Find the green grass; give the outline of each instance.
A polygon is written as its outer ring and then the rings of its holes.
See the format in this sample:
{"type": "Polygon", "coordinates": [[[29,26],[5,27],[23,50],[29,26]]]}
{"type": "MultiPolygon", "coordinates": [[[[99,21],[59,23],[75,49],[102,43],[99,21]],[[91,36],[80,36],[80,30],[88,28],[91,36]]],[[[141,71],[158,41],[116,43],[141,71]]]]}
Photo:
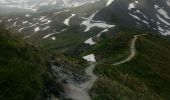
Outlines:
{"type": "MultiPolygon", "coordinates": [[[[47,53],[46,49],[40,48],[36,46],[30,44],[23,40],[19,37],[12,34],[7,30],[1,26],[0,29],[0,100],[43,100],[45,99],[52,94],[56,96],[60,97],[60,93],[63,92],[61,84],[60,84],[55,81],[59,78],[51,73],[51,69],[49,64],[51,59],[53,59],[56,64],[61,65],[66,65],[67,69],[77,74],[85,74],[84,70],[88,64],[82,59],[77,59],[77,57],[73,57],[69,55],[59,53],[55,51],[50,51],[47,53]]],[[[73,43],[75,43],[75,41],[70,41],[72,40],[74,36],[68,39],[67,40],[66,35],[62,35],[62,36],[61,40],[57,40],[58,43],[65,41],[73,43]]],[[[59,45],[56,42],[56,46],[59,45]]],[[[79,37],[74,37],[77,38],[79,37]]]]}
{"type": "Polygon", "coordinates": [[[125,57],[129,55],[130,51],[129,53],[129,46],[132,38],[132,34],[130,32],[129,34],[121,32],[120,34],[119,32],[119,34],[112,37],[111,38],[105,37],[95,45],[94,45],[90,48],[87,50],[83,50],[85,51],[81,53],[81,56],[84,56],[88,54],[95,54],[96,58],[100,63],[103,62],[107,63],[116,62],[120,60],[125,58],[125,57]]]}
{"type": "Polygon", "coordinates": [[[40,50],[37,49],[33,46],[27,44],[22,40],[12,35],[9,31],[5,30],[2,28],[0,28],[0,100],[41,100],[40,98],[42,94],[43,88],[43,75],[46,68],[46,58],[44,58],[45,54],[40,50]]]}
{"type": "Polygon", "coordinates": [[[66,52],[70,50],[71,49],[75,48],[80,45],[85,43],[84,42],[84,41],[89,38],[96,35],[98,33],[78,33],[73,31],[67,30],[67,31],[60,34],[57,34],[55,35],[56,39],[55,41],[50,38],[44,39],[40,39],[42,40],[37,41],[37,39],[33,40],[30,41],[33,41],[40,46],[49,50],[50,51],[57,51],[58,53],[61,52],[66,52]]]}
{"type": "MultiPolygon", "coordinates": [[[[96,83],[91,91],[92,96],[94,100],[161,100],[159,99],[169,100],[170,98],[169,93],[170,95],[170,65],[169,63],[170,59],[169,54],[170,56],[170,42],[165,39],[163,39],[163,37],[152,35],[147,35],[149,36],[144,36],[139,38],[136,45],[137,51],[137,56],[132,60],[124,64],[117,66],[110,65],[112,64],[103,62],[97,65],[95,72],[100,76],[100,78],[96,83]]],[[[119,51],[118,54],[123,55],[119,51]]],[[[113,56],[113,58],[117,56],[111,55],[113,56]]],[[[123,48],[126,49],[126,47],[123,48]]]]}

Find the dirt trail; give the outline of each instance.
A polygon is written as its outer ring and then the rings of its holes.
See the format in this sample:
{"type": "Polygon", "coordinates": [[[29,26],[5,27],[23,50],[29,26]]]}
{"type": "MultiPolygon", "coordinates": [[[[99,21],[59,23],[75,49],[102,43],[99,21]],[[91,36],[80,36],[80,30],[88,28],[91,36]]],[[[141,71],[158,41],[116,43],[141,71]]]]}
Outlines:
{"type": "Polygon", "coordinates": [[[119,62],[112,64],[116,66],[117,65],[119,65],[127,62],[131,60],[135,57],[136,53],[136,49],[135,45],[138,38],[138,37],[143,36],[148,34],[143,34],[139,35],[134,35],[134,37],[131,43],[130,48],[130,52],[131,52],[129,56],[125,59],[119,62]]]}
{"type": "Polygon", "coordinates": [[[93,85],[97,79],[98,77],[93,73],[94,67],[95,69],[96,64],[94,61],[92,64],[91,62],[89,67],[85,69],[86,74],[90,77],[89,80],[84,83],[80,84],[81,85],[69,84],[64,84],[64,90],[68,98],[70,98],[74,100],[91,100],[90,95],[89,97],[88,91],[93,85]]]}
{"type": "MultiPolygon", "coordinates": [[[[69,83],[65,84],[63,83],[65,93],[66,93],[67,98],[70,98],[74,100],[91,100],[91,99],[88,93],[88,90],[92,88],[93,85],[98,78],[93,72],[94,68],[95,68],[96,64],[95,62],[91,63],[90,62],[89,68],[88,66],[85,70],[86,74],[90,77],[89,80],[81,84],[77,85],[73,84],[74,83],[69,83]]],[[[130,54],[126,59],[119,62],[112,64],[115,65],[119,65],[127,62],[134,58],[136,54],[136,49],[135,47],[136,41],[138,38],[138,37],[146,35],[147,34],[143,34],[139,35],[134,35],[134,37],[131,43],[130,48],[131,53],[130,54]]]]}

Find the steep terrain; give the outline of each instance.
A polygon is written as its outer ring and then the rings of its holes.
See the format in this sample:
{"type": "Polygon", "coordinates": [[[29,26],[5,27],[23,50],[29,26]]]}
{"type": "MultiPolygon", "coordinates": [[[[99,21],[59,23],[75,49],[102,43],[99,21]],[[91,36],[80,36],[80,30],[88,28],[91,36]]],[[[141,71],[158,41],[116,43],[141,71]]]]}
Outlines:
{"type": "MultiPolygon", "coordinates": [[[[91,95],[93,98],[93,100],[104,100],[102,99],[111,100],[116,99],[125,100],[123,99],[132,100],[139,100],[143,99],[148,100],[168,100],[170,91],[168,87],[170,87],[168,83],[169,83],[169,75],[170,77],[169,70],[169,63],[167,62],[170,58],[166,55],[169,55],[169,40],[163,39],[164,37],[152,35],[148,35],[140,37],[139,38],[136,42],[136,51],[137,53],[135,57],[129,61],[118,65],[113,65],[113,60],[115,63],[120,60],[126,58],[126,53],[122,53],[122,51],[118,51],[121,48],[125,50],[129,48],[121,47],[122,46],[116,47],[116,45],[112,45],[114,47],[107,48],[108,51],[113,50],[110,52],[105,52],[105,56],[107,53],[111,54],[117,51],[117,52],[116,55],[112,55],[109,59],[109,57],[106,58],[96,66],[96,71],[95,71],[99,77],[99,79],[94,86],[94,87],[91,91],[91,95]],[[121,59],[117,60],[114,58],[119,57],[120,55],[121,59]],[[121,56],[124,55],[124,58],[121,56]]],[[[116,44],[121,41],[126,44],[124,45],[129,45],[129,43],[126,43],[123,39],[123,42],[121,39],[118,41],[113,39],[112,42],[116,44]]],[[[103,46],[108,45],[108,43],[106,42],[99,46],[98,45],[98,49],[103,46]]],[[[94,55],[98,56],[101,55],[97,53],[94,55]]],[[[95,53],[94,50],[93,53],[95,53]]]]}
{"type": "Polygon", "coordinates": [[[64,93],[64,88],[61,82],[65,80],[65,81],[69,81],[70,80],[78,84],[88,79],[88,78],[85,74],[84,70],[87,65],[88,67],[88,65],[84,60],[70,57],[71,56],[66,56],[62,54],[57,54],[52,52],[48,52],[44,49],[31,44],[25,41],[20,37],[17,36],[13,34],[9,31],[5,30],[3,26],[0,26],[0,47],[1,45],[0,52],[0,75],[1,73],[0,80],[0,99],[3,100],[47,100],[55,98],[65,98],[64,93]]]}
{"type": "MultiPolygon", "coordinates": [[[[52,100],[57,98],[61,100],[73,99],[74,100],[156,100],[169,100],[170,88],[169,84],[170,80],[170,68],[169,63],[170,59],[169,54],[170,46],[169,48],[170,22],[170,0],[86,0],[56,0],[49,0],[49,2],[45,2],[44,0],[36,2],[35,6],[31,2],[20,0],[22,2],[16,5],[23,9],[30,10],[23,13],[0,14],[0,24],[2,24],[6,27],[1,28],[0,34],[1,56],[0,58],[1,62],[0,66],[6,66],[0,68],[0,85],[5,88],[0,88],[0,99],[5,100],[52,100]],[[19,6],[21,4],[25,4],[28,6],[19,6]],[[12,33],[6,30],[4,30],[5,28],[11,31],[12,33]]],[[[16,3],[9,0],[0,0],[0,3],[4,5],[3,9],[16,3]]]]}
{"type": "Polygon", "coordinates": [[[47,11],[51,9],[59,9],[64,8],[75,7],[80,6],[87,3],[93,3],[98,0],[47,0],[49,1],[45,0],[0,0],[0,8],[4,10],[0,10],[1,11],[0,13],[13,13],[20,12],[20,10],[22,10],[26,12],[28,11],[31,12],[35,12],[41,10],[39,9],[43,9],[47,11]]]}
{"type": "Polygon", "coordinates": [[[169,0],[114,0],[111,5],[101,10],[100,11],[96,16],[95,19],[98,20],[102,20],[108,22],[114,22],[119,25],[120,28],[127,29],[142,29],[146,31],[153,31],[161,33],[163,35],[168,35],[169,33],[170,9],[170,5],[169,0]]]}
{"type": "MultiPolygon", "coordinates": [[[[153,32],[164,35],[169,35],[170,15],[169,0],[149,0],[151,1],[145,0],[100,0],[102,1],[97,1],[93,3],[86,4],[81,6],[68,8],[58,9],[52,9],[48,11],[44,11],[31,13],[19,14],[15,14],[7,16],[0,16],[0,24],[4,23],[7,28],[15,32],[22,34],[25,39],[31,39],[31,41],[37,42],[41,44],[46,47],[48,46],[52,49],[57,48],[54,44],[60,45],[60,42],[64,43],[68,47],[75,44],[80,44],[84,43],[92,45],[97,43],[100,39],[101,34],[107,34],[111,35],[115,34],[120,31],[125,30],[129,31],[132,30],[142,30],[146,32],[153,32]],[[73,39],[78,41],[72,41],[72,43],[68,43],[69,39],[73,40],[73,39]],[[66,39],[65,40],[64,36],[71,37],[66,39]]],[[[48,8],[43,8],[46,9],[48,8]]]]}
{"type": "Polygon", "coordinates": [[[46,81],[43,79],[43,75],[45,75],[45,71],[47,68],[46,62],[47,62],[45,57],[44,59],[45,54],[31,45],[24,43],[22,40],[14,38],[14,36],[10,34],[10,32],[6,30],[2,29],[5,27],[0,27],[0,47],[1,45],[0,52],[0,75],[0,87],[1,85],[0,92],[0,99],[3,100],[38,100],[42,99],[43,95],[43,91],[44,85],[43,81],[46,81]]]}

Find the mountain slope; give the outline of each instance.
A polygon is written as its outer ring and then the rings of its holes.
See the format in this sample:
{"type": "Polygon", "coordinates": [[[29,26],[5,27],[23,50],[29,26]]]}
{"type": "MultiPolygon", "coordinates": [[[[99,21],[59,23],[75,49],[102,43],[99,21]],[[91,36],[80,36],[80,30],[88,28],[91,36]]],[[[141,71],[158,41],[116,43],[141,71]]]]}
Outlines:
{"type": "MultiPolygon", "coordinates": [[[[71,84],[78,87],[89,79],[95,75],[86,76],[84,70],[87,66],[83,58],[88,61],[97,63],[95,72],[99,78],[93,86],[94,81],[89,87],[94,86],[89,92],[93,100],[111,100],[116,99],[125,100],[123,99],[132,100],[159,100],[163,99],[168,100],[170,99],[169,95],[170,91],[169,86],[170,79],[169,64],[169,39],[168,35],[170,34],[170,4],[169,0],[102,0],[76,7],[75,6],[76,0],[72,0],[74,3],[70,5],[64,0],[59,0],[61,4],[61,9],[53,9],[53,6],[44,6],[34,13],[25,13],[6,15],[0,15],[0,24],[4,24],[7,29],[12,31],[12,33],[21,36],[26,41],[28,41],[34,44],[47,49],[49,54],[52,52],[57,54],[48,59],[49,69],[52,74],[49,79],[50,83],[46,83],[48,90],[45,86],[45,96],[49,97],[52,95],[58,96],[62,99],[67,98],[67,92],[63,93],[61,87],[68,86],[71,84]],[[134,36],[143,34],[144,32],[148,36],[139,37],[135,42],[136,51],[131,60],[129,60],[114,66],[115,63],[122,61],[128,57],[134,49],[130,51],[130,46],[134,36]],[[64,7],[66,4],[68,7],[64,7]]],[[[16,72],[11,73],[6,67],[2,67],[2,73],[7,72],[7,78],[4,73],[1,78],[7,82],[1,92],[7,91],[2,99],[6,100],[6,98],[10,100],[10,97],[16,97],[16,100],[24,98],[34,100],[43,92],[42,75],[46,67],[46,55],[44,52],[17,39],[15,40],[12,35],[7,36],[3,33],[0,41],[1,49],[0,47],[1,55],[0,60],[2,60],[2,66],[8,66],[16,72]],[[21,84],[23,88],[23,94],[19,95],[20,91],[20,87],[16,90],[16,94],[10,91],[16,86],[18,81],[23,81],[27,84],[21,84]],[[10,79],[11,75],[17,77],[17,81],[10,79]],[[14,81],[14,84],[8,90],[9,83],[14,81]],[[34,83],[35,81],[35,87],[30,81],[34,83]],[[10,67],[14,65],[18,65],[15,67],[10,67]],[[24,73],[29,76],[22,75],[24,73]],[[20,67],[24,64],[25,67],[20,67]],[[28,76],[28,80],[24,80],[27,78],[28,76]]],[[[93,74],[93,68],[96,66],[92,66],[89,72],[93,74]]],[[[66,88],[71,95],[72,93],[71,89],[66,88]]],[[[84,2],[84,0],[80,0],[80,4],[84,2]]],[[[90,98],[85,90],[85,94],[90,98]]],[[[75,92],[75,97],[78,97],[75,92]]]]}
{"type": "Polygon", "coordinates": [[[142,30],[146,32],[152,32],[164,35],[169,35],[170,27],[169,28],[170,22],[170,14],[169,1],[167,0],[138,0],[103,0],[92,3],[86,4],[79,7],[75,7],[49,10],[48,12],[34,13],[22,14],[15,14],[11,16],[0,16],[0,23],[4,23],[7,28],[14,31],[18,33],[18,32],[22,34],[25,39],[29,39],[37,41],[41,43],[43,41],[55,42],[59,34],[62,38],[62,33],[74,33],[78,34],[83,37],[84,36],[80,34],[87,34],[94,33],[94,35],[90,35],[84,39],[81,43],[85,42],[86,44],[90,44],[91,41],[94,44],[100,40],[100,34],[108,34],[112,35],[123,30],[142,30]]]}
{"type": "MultiPolygon", "coordinates": [[[[0,0],[0,7],[2,8],[6,8],[6,12],[7,11],[10,9],[11,9],[11,13],[17,12],[20,11],[16,9],[24,9],[26,12],[26,10],[31,12],[35,12],[40,10],[38,9],[43,9],[41,8],[46,7],[52,9],[60,9],[62,8],[77,7],[87,3],[93,3],[98,0],[47,0],[49,1],[45,0],[0,0]],[[14,9],[15,8],[14,12],[13,10],[12,12],[12,8],[14,9]]],[[[2,13],[1,11],[0,13],[2,13]]]]}
{"type": "Polygon", "coordinates": [[[28,44],[21,39],[13,35],[8,31],[3,28],[5,27],[0,26],[0,47],[1,45],[0,52],[0,80],[0,99],[3,100],[46,100],[49,96],[49,95],[55,93],[53,94],[57,96],[59,91],[61,91],[61,89],[60,85],[55,82],[51,76],[51,74],[48,68],[48,57],[43,50],[41,50],[36,47],[32,45],[28,44]],[[50,88],[52,87],[53,89],[50,88]]]}
{"type": "Polygon", "coordinates": [[[65,98],[63,91],[63,87],[61,83],[63,81],[69,79],[69,80],[73,80],[80,83],[85,80],[87,80],[85,74],[84,70],[86,65],[88,65],[84,60],[75,58],[58,53],[50,52],[48,52],[44,49],[37,46],[31,44],[27,42],[20,37],[13,34],[2,26],[0,26],[0,47],[1,45],[0,52],[0,86],[0,99],[3,100],[45,100],[61,98],[65,98]]]}
{"type": "MultiPolygon", "coordinates": [[[[130,61],[116,66],[112,65],[114,60],[111,59],[117,57],[117,55],[121,55],[122,55],[121,51],[118,51],[116,56],[114,55],[110,58],[105,58],[105,62],[102,62],[97,65],[96,72],[100,78],[96,83],[91,91],[91,94],[94,100],[100,100],[104,99],[111,100],[116,99],[125,100],[123,99],[132,100],[139,100],[143,99],[152,100],[169,100],[169,97],[170,98],[168,94],[170,93],[169,87],[170,78],[169,80],[170,74],[169,75],[170,68],[169,63],[170,57],[168,56],[170,52],[169,51],[170,48],[169,45],[170,42],[162,37],[153,35],[147,35],[149,36],[144,36],[139,38],[136,43],[137,55],[130,61]],[[106,60],[107,59],[107,63],[106,60]]],[[[118,50],[116,48],[115,48],[113,52],[118,50]]],[[[129,48],[122,47],[121,48],[127,49],[129,48]]],[[[111,48],[112,47],[108,48],[108,52],[111,48]]],[[[126,55],[124,55],[124,58],[126,58],[126,55]]]]}
{"type": "Polygon", "coordinates": [[[118,24],[121,30],[123,28],[137,29],[142,29],[146,31],[150,31],[154,32],[154,31],[159,33],[163,35],[169,35],[170,15],[169,0],[114,0],[111,5],[101,10],[98,13],[94,19],[96,20],[100,20],[108,22],[112,22],[118,24]]]}
{"type": "MultiPolygon", "coordinates": [[[[91,21],[97,10],[101,9],[101,8],[105,7],[105,1],[100,1],[93,4],[87,4],[80,7],[71,8],[67,9],[55,10],[48,11],[50,12],[23,14],[15,14],[11,16],[1,16],[0,21],[1,24],[5,24],[6,28],[20,34],[24,37],[23,38],[31,41],[40,43],[41,45],[45,45],[45,48],[48,44],[50,49],[51,48],[55,48],[54,46],[58,44],[64,43],[68,43],[71,45],[75,45],[75,42],[70,44],[70,41],[65,41],[66,38],[63,39],[62,37],[68,37],[67,35],[71,36],[67,39],[72,38],[78,40],[77,44],[81,44],[89,38],[94,36],[100,33],[101,34],[104,29],[112,29],[114,25],[110,25],[104,22],[91,22],[91,21]]],[[[61,45],[61,47],[63,46],[65,45],[61,45]]]]}

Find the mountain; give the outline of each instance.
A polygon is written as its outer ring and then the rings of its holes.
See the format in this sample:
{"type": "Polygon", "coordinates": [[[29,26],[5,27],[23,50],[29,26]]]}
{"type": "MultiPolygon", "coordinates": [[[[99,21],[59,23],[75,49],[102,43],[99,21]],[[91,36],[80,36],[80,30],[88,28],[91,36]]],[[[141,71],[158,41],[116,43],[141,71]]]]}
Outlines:
{"type": "Polygon", "coordinates": [[[11,9],[10,11],[13,12],[17,12],[20,11],[16,9],[22,9],[23,9],[27,11],[31,11],[35,12],[36,11],[42,7],[47,7],[51,6],[49,7],[53,6],[52,8],[58,9],[71,7],[75,7],[80,6],[87,3],[93,3],[98,0],[47,0],[49,1],[45,0],[0,0],[0,7],[1,9],[8,8],[8,12],[10,8],[11,9]],[[15,11],[11,11],[12,10],[11,8],[15,8],[16,10],[15,11]]]}
{"type": "Polygon", "coordinates": [[[142,28],[142,29],[150,31],[150,30],[155,31],[163,35],[168,35],[170,34],[169,30],[170,12],[170,1],[168,0],[128,0],[114,0],[110,6],[104,9],[103,9],[96,15],[95,19],[98,20],[102,20],[108,22],[112,22],[117,24],[122,27],[127,28],[129,28],[129,26],[133,28],[142,28]]]}
{"type": "MultiPolygon", "coordinates": [[[[48,0],[48,2],[44,0],[38,1],[40,0],[0,0],[0,7],[3,8],[12,8],[23,9],[32,11],[36,11],[39,7],[47,5],[55,5],[56,4],[56,0],[48,0]]],[[[17,12],[17,11],[18,10],[14,11],[17,12]]]]}
{"type": "MultiPolygon", "coordinates": [[[[2,41],[3,47],[9,44],[15,47],[12,52],[6,48],[1,48],[2,54],[6,54],[11,53],[15,59],[25,58],[20,60],[24,62],[25,60],[33,66],[38,63],[43,63],[45,58],[47,64],[44,71],[48,73],[48,77],[44,77],[49,81],[45,82],[45,88],[42,87],[42,84],[36,85],[45,89],[45,94],[41,89],[36,91],[42,91],[46,97],[44,100],[51,100],[55,99],[64,100],[70,99],[77,100],[143,100],[170,100],[170,87],[169,83],[170,81],[170,68],[169,64],[170,58],[168,55],[170,54],[169,50],[170,21],[170,0],[89,0],[73,0],[41,1],[21,1],[16,4],[10,0],[0,0],[4,3],[2,11],[8,10],[8,5],[15,5],[15,8],[22,8],[22,10],[18,12],[0,15],[0,24],[4,25],[3,29],[11,30],[10,40],[2,36],[2,41]],[[29,43],[28,49],[22,51],[22,46],[24,49],[27,45],[24,43],[29,43]],[[12,35],[17,35],[22,41],[15,37],[12,35]],[[15,45],[15,39],[20,42],[15,45]],[[27,57],[23,58],[22,52],[27,57]],[[21,51],[17,49],[21,47],[21,51]],[[40,55],[37,58],[36,54],[40,55]],[[32,11],[27,9],[34,9],[32,11]]],[[[36,79],[44,84],[43,80],[40,81],[41,77],[37,76],[36,79]]],[[[19,65],[23,63],[8,63],[13,65],[19,65]]],[[[5,33],[9,33],[3,30],[0,34],[5,33]]],[[[10,79],[10,73],[8,77],[3,79],[10,79]]],[[[32,94],[34,99],[36,93],[32,94]]],[[[27,96],[25,93],[20,96],[27,96]]],[[[6,58],[6,60],[10,62],[9,58],[6,58]]],[[[3,90],[12,90],[7,88],[6,88],[3,90]]],[[[16,69],[14,73],[18,73],[16,69]]],[[[28,74],[32,76],[36,74],[28,74]]],[[[4,61],[6,56],[3,56],[4,61]]],[[[15,66],[12,68],[19,68],[15,66]]],[[[38,98],[37,100],[42,100],[38,98]]]]}
{"type": "MultiPolygon", "coordinates": [[[[0,61],[0,75],[1,73],[0,80],[0,99],[3,100],[48,100],[54,97],[62,98],[64,97],[62,96],[63,92],[61,83],[60,83],[55,80],[58,80],[59,76],[55,76],[53,70],[51,70],[51,66],[52,62],[61,66],[62,66],[66,67],[68,72],[73,72],[70,74],[74,80],[83,80],[81,75],[84,75],[83,68],[86,64],[85,61],[73,58],[75,60],[67,60],[71,58],[69,57],[62,55],[57,55],[53,53],[49,53],[44,49],[36,46],[24,40],[20,37],[11,33],[11,32],[5,29],[4,26],[0,26],[0,56],[1,54],[0,61]],[[80,74],[79,78],[73,78],[78,74],[80,74]]],[[[70,76],[69,79],[71,79],[70,76]]]]}
{"type": "Polygon", "coordinates": [[[0,75],[1,73],[0,80],[1,80],[0,85],[1,86],[0,91],[0,99],[3,100],[35,100],[40,99],[40,100],[44,99],[46,93],[45,93],[44,89],[45,89],[49,90],[47,85],[45,84],[50,82],[53,83],[55,82],[50,81],[49,73],[50,73],[47,69],[48,57],[45,53],[45,51],[39,49],[32,45],[27,43],[20,38],[16,36],[11,34],[12,33],[7,30],[5,30],[3,26],[0,26],[0,47],[1,45],[0,52],[1,55],[0,60],[1,64],[0,65],[0,75]],[[45,79],[44,75],[45,76],[47,77],[45,79]]]}
{"type": "MultiPolygon", "coordinates": [[[[26,39],[30,39],[33,41],[50,41],[45,43],[53,42],[48,45],[49,47],[52,43],[57,42],[54,40],[59,40],[55,36],[60,34],[61,32],[61,38],[65,34],[69,32],[70,33],[75,33],[71,36],[75,35],[79,38],[80,37],[82,38],[81,42],[83,43],[85,40],[89,38],[89,36],[94,36],[91,34],[87,35],[86,33],[89,33],[93,31],[100,32],[101,30],[110,27],[108,28],[113,28],[113,25],[110,25],[104,22],[98,23],[97,21],[95,24],[88,28],[87,29],[85,28],[88,24],[89,23],[85,23],[89,20],[87,19],[89,16],[93,17],[98,9],[104,8],[106,6],[105,1],[97,1],[99,2],[95,2],[95,4],[86,4],[82,6],[78,7],[68,8],[57,10],[53,10],[46,12],[36,13],[14,14],[7,16],[1,16],[0,21],[1,25],[2,24],[4,23],[7,28],[8,29],[20,34],[26,39]],[[93,30],[89,30],[92,28],[93,28],[93,30]]],[[[70,45],[74,45],[73,43],[70,45]]],[[[65,41],[63,40],[62,40],[63,42],[65,41]]],[[[72,37],[75,38],[76,38],[76,37],[72,37]]]]}
{"type": "MultiPolygon", "coordinates": [[[[27,38],[34,36],[34,32],[36,36],[39,32],[41,35],[39,34],[41,39],[46,38],[52,35],[55,36],[54,34],[62,33],[64,31],[69,31],[64,29],[71,29],[76,28],[77,33],[84,33],[97,31],[98,34],[105,33],[111,33],[109,32],[115,33],[115,32],[123,29],[126,30],[135,29],[158,33],[164,35],[168,35],[169,33],[170,18],[169,15],[170,10],[169,5],[169,0],[161,0],[163,1],[155,0],[149,0],[151,1],[143,0],[136,1],[130,0],[132,1],[126,0],[111,0],[107,1],[98,1],[94,3],[90,4],[86,4],[82,6],[78,7],[66,8],[55,10],[54,9],[47,12],[35,13],[30,13],[23,15],[24,14],[16,15],[9,16],[4,16],[0,17],[1,23],[5,23],[7,28],[10,29],[14,30],[21,33],[24,32],[24,37],[27,38]],[[98,29],[94,29],[97,28],[98,26],[98,29]]],[[[58,1],[59,5],[61,5],[60,2],[65,2],[63,1],[58,1]]],[[[69,1],[66,3],[71,2],[75,2],[73,1],[69,1]]],[[[75,3],[70,3],[70,4],[74,4],[75,3]]],[[[64,5],[68,5],[68,4],[64,4],[64,5]]],[[[83,3],[83,1],[80,2],[83,3]]]]}
{"type": "Polygon", "coordinates": [[[56,2],[57,8],[60,5],[68,5],[62,7],[59,9],[53,9],[53,6],[48,7],[41,7],[37,12],[31,13],[24,13],[0,16],[0,23],[2,24],[4,23],[7,29],[12,30],[13,32],[21,34],[23,38],[51,49],[60,48],[64,50],[66,46],[68,50],[74,47],[84,43],[88,45],[93,45],[101,40],[101,35],[112,36],[117,33],[121,31],[149,32],[153,32],[157,34],[165,35],[169,35],[170,27],[169,28],[170,22],[170,15],[169,0],[161,0],[163,1],[155,0],[149,0],[151,1],[143,0],[105,0],[97,1],[92,3],[88,3],[84,1],[76,1],[78,0],[66,1],[61,0],[56,2]],[[69,6],[69,3],[73,5],[78,2],[84,4],[84,5],[76,7],[74,6],[69,6]],[[75,41],[70,41],[70,39],[75,41]],[[68,37],[70,38],[65,38],[68,37]]]}
{"type": "Polygon", "coordinates": [[[169,37],[167,40],[165,36],[158,36],[154,34],[147,35],[139,37],[136,42],[136,47],[137,53],[135,57],[131,60],[125,63],[123,63],[119,65],[114,65],[114,63],[116,63],[125,59],[126,59],[130,51],[129,52],[129,48],[132,38],[132,36],[127,33],[122,32],[113,38],[103,40],[100,43],[93,47],[94,48],[87,53],[88,54],[89,54],[93,53],[96,57],[97,61],[100,61],[100,64],[97,65],[95,71],[96,75],[100,77],[94,85],[95,86],[91,89],[91,93],[92,100],[111,100],[115,99],[124,100],[124,99],[131,100],[169,100],[170,96],[169,97],[170,89],[169,90],[170,85],[169,84],[170,80],[169,75],[170,77],[169,71],[170,65],[169,67],[169,62],[170,57],[168,56],[170,52],[169,51],[170,47],[169,46],[170,42],[169,41],[169,37]],[[106,52],[101,52],[101,51],[105,51],[106,52]]]}

